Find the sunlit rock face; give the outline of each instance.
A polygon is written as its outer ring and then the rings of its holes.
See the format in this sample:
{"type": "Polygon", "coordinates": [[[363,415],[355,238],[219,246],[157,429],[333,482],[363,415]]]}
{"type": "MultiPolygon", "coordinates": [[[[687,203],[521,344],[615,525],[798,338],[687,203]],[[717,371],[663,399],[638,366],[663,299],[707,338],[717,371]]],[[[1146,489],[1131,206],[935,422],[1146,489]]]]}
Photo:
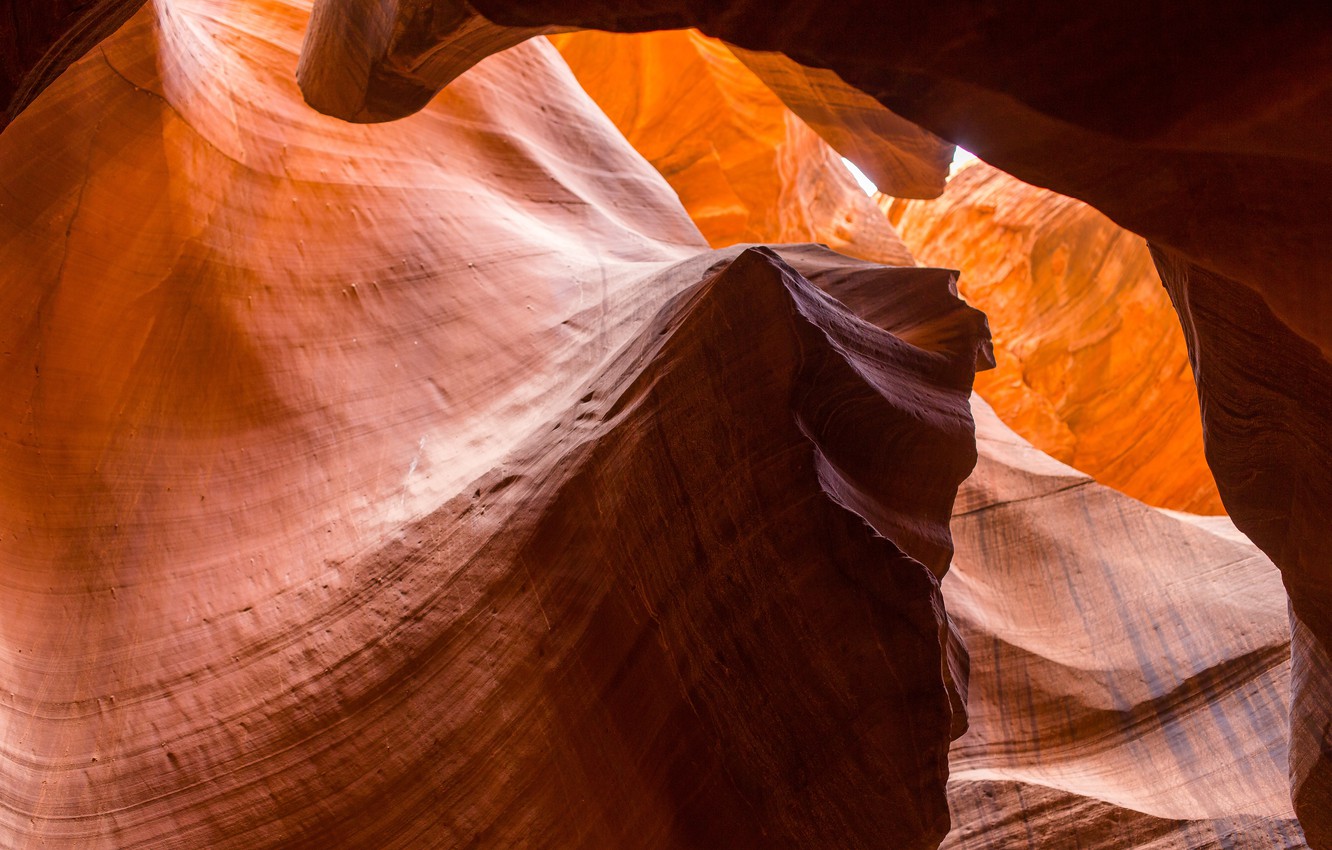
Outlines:
{"type": "Polygon", "coordinates": [[[1205,458],[1195,385],[1180,325],[1143,241],[1077,201],[1023,183],[982,162],[962,169],[938,201],[894,201],[889,216],[921,262],[960,269],[959,286],[966,300],[986,313],[996,336],[997,370],[978,376],[977,389],[1008,424],[1043,451],[1092,475],[1098,481],[1153,505],[1213,515],[1224,512],[1205,458]]]}
{"type": "Polygon", "coordinates": [[[787,106],[842,155],[858,165],[878,189],[902,198],[936,198],[942,193],[957,147],[894,113],[870,95],[850,85],[831,69],[805,66],[781,53],[747,50],[732,44],[727,47],[787,106]]]}
{"type": "Polygon", "coordinates": [[[911,255],[829,145],[792,111],[723,44],[689,30],[633,35],[585,32],[551,37],[582,84],[631,143],[667,179],[706,238],[715,247],[752,242],[821,242],[840,252],[878,262],[910,266],[911,255]]]}
{"type": "MultiPolygon", "coordinates": [[[[1017,846],[1050,839],[1088,846],[1301,846],[1285,793],[1312,848],[1332,847],[1330,428],[1332,162],[1332,11],[1313,3],[1247,10],[1188,0],[1145,14],[1132,4],[895,5],[583,0],[320,0],[297,66],[307,9],[299,3],[162,0],[34,99],[68,61],[117,25],[135,4],[22,4],[2,25],[9,124],[0,137],[0,366],[9,393],[0,405],[0,796],[0,845],[84,847],[542,846],[746,847],[1017,846]],[[816,249],[711,253],[670,186],[599,112],[540,34],[583,28],[650,30],[693,26],[738,48],[725,48],[804,126],[900,194],[935,194],[948,145],[885,117],[868,98],[1029,182],[1081,199],[1151,243],[1192,357],[1209,462],[1230,516],[1281,568],[1292,611],[1288,755],[1284,745],[1281,601],[1258,558],[1223,526],[1154,512],[1022,451],[989,451],[953,520],[963,540],[953,584],[975,654],[977,723],[953,751],[954,780],[945,799],[945,747],[965,727],[966,659],[940,600],[954,490],[974,460],[966,392],[985,351],[983,322],[952,298],[946,273],[848,264],[816,249]]],[[[809,133],[764,168],[829,157],[809,133]]],[[[774,228],[732,238],[835,238],[837,228],[774,228]]],[[[840,210],[802,188],[777,210],[840,210]]]]}
{"type": "MultiPolygon", "coordinates": [[[[1015,4],[981,14],[961,4],[817,4],[745,0],[707,4],[670,0],[473,0],[466,14],[513,38],[513,27],[643,31],[690,27],[748,50],[779,51],[807,66],[829,69],[906,119],[962,145],[1023,181],[1085,201],[1156,247],[1156,261],[1190,339],[1207,449],[1225,508],[1281,569],[1296,616],[1291,734],[1293,794],[1311,846],[1332,848],[1332,724],[1323,720],[1332,705],[1332,679],[1322,674],[1332,641],[1332,582],[1328,582],[1331,463],[1322,435],[1332,432],[1332,406],[1320,389],[1332,346],[1332,291],[1324,283],[1332,258],[1326,223],[1332,220],[1332,161],[1327,146],[1309,143],[1332,136],[1332,6],[1296,3],[1277,10],[1230,7],[1190,0],[1145,15],[1131,3],[1077,6],[1050,2],[1015,4]],[[1288,375],[1310,375],[1297,390],[1288,375]],[[1262,333],[1239,330],[1247,322],[1262,333]]],[[[451,32],[435,32],[428,51],[455,75],[486,50],[453,50],[451,32]]],[[[363,56],[366,66],[392,65],[397,55],[356,49],[357,31],[344,28],[342,55],[363,56]]],[[[316,26],[304,62],[313,69],[334,37],[316,26]]],[[[411,0],[382,20],[402,22],[432,3],[411,0]]],[[[320,9],[346,7],[346,0],[320,0],[320,9]]]]}
{"type": "Polygon", "coordinates": [[[0,845],[8,847],[850,847],[934,847],[947,832],[947,744],[964,729],[965,656],[947,621],[938,584],[952,556],[948,522],[956,489],[976,461],[968,391],[987,350],[984,318],[953,296],[950,272],[869,265],[814,247],[711,252],[667,184],[589,100],[552,46],[536,41],[482,63],[416,116],[382,127],[347,125],[306,108],[293,80],[307,9],[302,3],[160,0],[77,63],[0,135],[0,362],[6,388],[0,435],[0,845]],[[884,291],[902,305],[869,325],[823,291],[850,303],[884,291]]]}
{"type": "Polygon", "coordinates": [[[1302,848],[1308,846],[1292,810],[1287,772],[1286,724],[1291,668],[1285,594],[1276,568],[1227,519],[1161,511],[1119,494],[1039,452],[1011,431],[977,398],[978,466],[959,494],[953,521],[957,557],[943,584],[949,608],[970,650],[969,731],[952,746],[949,794],[954,827],[942,847],[971,850],[1062,847],[1103,848],[1302,848]]]}

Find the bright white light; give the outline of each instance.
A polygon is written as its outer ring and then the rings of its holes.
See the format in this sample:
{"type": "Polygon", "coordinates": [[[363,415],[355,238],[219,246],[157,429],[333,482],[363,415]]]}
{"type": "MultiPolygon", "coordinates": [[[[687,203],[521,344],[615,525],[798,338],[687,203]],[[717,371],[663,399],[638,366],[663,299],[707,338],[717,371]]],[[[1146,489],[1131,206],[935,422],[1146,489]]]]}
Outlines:
{"type": "MultiPolygon", "coordinates": [[[[873,196],[879,192],[876,186],[854,163],[843,157],[842,162],[862,189],[868,196],[873,196]]],[[[950,177],[968,164],[978,159],[974,154],[959,146],[955,150],[949,173],[950,177]]]]}
{"type": "Polygon", "coordinates": [[[955,173],[963,167],[973,161],[979,158],[975,155],[959,146],[956,148],[950,172],[950,174],[955,173]]]}
{"type": "Polygon", "coordinates": [[[876,186],[856,165],[846,158],[842,158],[842,162],[866,194],[872,196],[879,192],[876,186]]]}

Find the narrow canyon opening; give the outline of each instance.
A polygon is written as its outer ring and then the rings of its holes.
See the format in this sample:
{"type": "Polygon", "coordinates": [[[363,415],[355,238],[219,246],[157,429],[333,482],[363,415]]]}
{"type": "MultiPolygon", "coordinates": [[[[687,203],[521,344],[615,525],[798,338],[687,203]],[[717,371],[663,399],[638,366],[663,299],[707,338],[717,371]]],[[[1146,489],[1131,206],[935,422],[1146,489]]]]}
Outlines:
{"type": "Polygon", "coordinates": [[[1327,10],[1075,9],[1038,1],[1000,9],[662,0],[112,0],[86,5],[19,3],[0,23],[0,300],[0,753],[0,846],[218,848],[1281,848],[1332,848],[1332,580],[1328,262],[1332,163],[1316,141],[1332,130],[1332,27],[1327,10]]]}

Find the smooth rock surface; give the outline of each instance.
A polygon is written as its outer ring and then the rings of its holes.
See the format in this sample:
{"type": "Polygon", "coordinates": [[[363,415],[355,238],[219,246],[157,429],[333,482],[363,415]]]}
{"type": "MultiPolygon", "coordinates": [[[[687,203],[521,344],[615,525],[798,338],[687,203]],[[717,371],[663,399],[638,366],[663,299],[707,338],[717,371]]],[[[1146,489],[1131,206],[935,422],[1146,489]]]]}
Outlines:
{"type": "MultiPolygon", "coordinates": [[[[234,808],[195,805],[158,784],[185,769],[187,794],[206,794],[228,774],[214,770],[237,715],[200,709],[184,686],[171,689],[168,711],[210,745],[153,749],[126,708],[163,683],[218,677],[179,659],[218,656],[279,629],[278,607],[331,599],[311,564],[337,565],[444,502],[567,406],[563,382],[591,376],[661,303],[624,294],[700,244],[666,188],[597,118],[547,51],[519,55],[527,67],[482,84],[448,121],[428,120],[400,136],[361,136],[303,114],[288,83],[303,17],[287,4],[160,3],[156,35],[118,42],[70,69],[48,110],[39,97],[0,138],[7,203],[0,215],[8,316],[3,504],[11,722],[5,726],[11,835],[45,823],[50,841],[124,843],[142,829],[194,838],[235,834],[237,812],[317,809],[318,783],[297,784],[234,808]],[[465,281],[478,270],[457,302],[407,286],[446,268],[465,281]],[[134,817],[166,799],[195,823],[139,822],[134,817]],[[404,354],[406,336],[450,327],[419,359],[404,354]],[[398,284],[396,305],[366,304],[365,282],[398,284]],[[488,140],[473,147],[440,124],[469,125],[488,140]],[[259,563],[259,579],[235,581],[246,555],[259,563]],[[512,97],[514,91],[542,93],[539,108],[512,97]]],[[[302,80],[330,83],[322,108],[369,122],[421,109],[443,80],[531,34],[572,27],[635,30],[693,27],[753,51],[777,51],[866,91],[886,107],[1028,181],[1086,201],[1153,243],[1191,346],[1210,460],[1227,510],[1283,571],[1294,622],[1291,770],[1296,807],[1312,847],[1332,847],[1328,650],[1332,634],[1332,586],[1327,579],[1329,381],[1332,160],[1318,141],[1332,135],[1332,10],[1316,4],[1245,8],[1200,2],[1074,6],[1041,0],[982,10],[955,4],[686,3],[681,0],[500,0],[362,3],[326,0],[307,41],[302,80]]],[[[60,34],[87,32],[62,6],[48,6],[39,37],[14,47],[13,90],[33,92],[76,52],[60,34]]],[[[252,667],[255,684],[213,690],[248,696],[285,683],[300,662],[252,667]]]]}
{"type": "Polygon", "coordinates": [[[840,156],[723,44],[692,30],[632,35],[584,32],[551,37],[579,80],[634,147],[670,182],[699,228],[714,247],[753,242],[819,242],[845,254],[885,264],[910,265],[914,262],[892,228],[845,168],[840,156]]]}
{"type": "Polygon", "coordinates": [[[1091,475],[1100,483],[1157,506],[1215,515],[1225,512],[1204,455],[1201,419],[1184,336],[1144,241],[1082,203],[1021,182],[979,161],[958,172],[939,201],[893,201],[888,215],[921,263],[960,269],[959,287],[966,300],[987,314],[996,338],[997,370],[978,376],[977,389],[1009,426],[1046,453],[1091,475]]]}
{"type": "Polygon", "coordinates": [[[143,5],[144,0],[6,0],[0,7],[0,132],[71,64],[111,34],[143,5]]]}
{"type": "Polygon", "coordinates": [[[1290,632],[1279,572],[1227,519],[1157,510],[1113,491],[1034,449],[1001,422],[982,400],[975,399],[979,463],[959,494],[952,525],[958,553],[943,585],[949,608],[970,650],[969,729],[951,748],[949,794],[954,827],[942,847],[959,850],[1035,848],[1302,848],[1308,846],[1292,811],[1287,780],[1286,718],[1290,696],[1290,632]]]}
{"type": "Polygon", "coordinates": [[[304,107],[292,79],[307,7],[295,1],[158,0],[55,83],[0,136],[0,316],[5,387],[0,434],[0,845],[92,848],[527,847],[875,847],[887,833],[902,847],[934,847],[949,827],[944,787],[948,741],[964,728],[965,659],[946,618],[937,583],[952,554],[947,525],[955,491],[976,459],[967,392],[987,346],[984,319],[951,295],[949,272],[875,267],[812,248],[711,253],[666,184],[590,102],[552,47],[537,41],[486,61],[416,116],[385,127],[348,126],[304,107]],[[867,325],[792,269],[848,294],[897,287],[915,312],[867,325]]]}

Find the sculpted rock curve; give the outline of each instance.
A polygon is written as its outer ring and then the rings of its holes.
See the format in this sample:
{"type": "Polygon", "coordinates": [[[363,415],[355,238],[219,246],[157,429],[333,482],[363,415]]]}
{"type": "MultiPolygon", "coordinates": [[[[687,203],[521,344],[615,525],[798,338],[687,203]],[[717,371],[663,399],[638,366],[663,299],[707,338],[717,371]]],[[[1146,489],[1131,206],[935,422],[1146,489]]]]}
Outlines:
{"type": "Polygon", "coordinates": [[[634,147],[663,174],[711,245],[717,247],[750,242],[819,242],[845,254],[880,263],[909,266],[914,262],[890,225],[845,168],[839,156],[722,43],[689,30],[634,35],[582,32],[551,37],[579,80],[634,147]]]}
{"type": "Polygon", "coordinates": [[[0,438],[0,663],[5,683],[0,844],[69,847],[412,847],[524,841],[535,847],[816,846],[830,834],[866,848],[889,832],[905,847],[933,847],[948,828],[944,785],[948,741],[964,727],[965,658],[949,627],[937,584],[952,552],[946,525],[956,487],[975,461],[967,391],[985,340],[983,319],[951,295],[947,272],[884,269],[810,248],[711,254],[667,185],[593,106],[550,46],[536,41],[485,62],[418,115],[386,127],[351,126],[306,111],[290,76],[307,9],[298,1],[159,0],[62,77],[0,136],[0,233],[6,428],[0,438]],[[854,317],[795,270],[802,266],[832,290],[893,289],[900,270],[918,308],[886,333],[854,317]],[[541,98],[508,98],[516,80],[541,98]]]}
{"type": "Polygon", "coordinates": [[[971,652],[968,731],[951,748],[949,794],[954,827],[942,846],[951,850],[978,850],[1075,846],[1098,850],[1204,847],[1307,848],[1290,802],[1286,727],[1291,671],[1286,603],[1278,571],[1227,519],[1154,509],[1103,486],[1044,455],[1007,428],[979,398],[975,400],[979,465],[960,491],[952,523],[957,557],[943,584],[950,610],[971,652]]]}
{"type": "Polygon", "coordinates": [[[1201,419],[1184,337],[1145,243],[1082,203],[1023,183],[981,162],[957,173],[938,202],[893,200],[889,216],[920,262],[960,269],[959,287],[969,302],[986,313],[998,340],[998,370],[978,376],[977,390],[1008,425],[1043,451],[1093,476],[1098,482],[1157,506],[1214,515],[1224,512],[1204,455],[1201,419]]]}

